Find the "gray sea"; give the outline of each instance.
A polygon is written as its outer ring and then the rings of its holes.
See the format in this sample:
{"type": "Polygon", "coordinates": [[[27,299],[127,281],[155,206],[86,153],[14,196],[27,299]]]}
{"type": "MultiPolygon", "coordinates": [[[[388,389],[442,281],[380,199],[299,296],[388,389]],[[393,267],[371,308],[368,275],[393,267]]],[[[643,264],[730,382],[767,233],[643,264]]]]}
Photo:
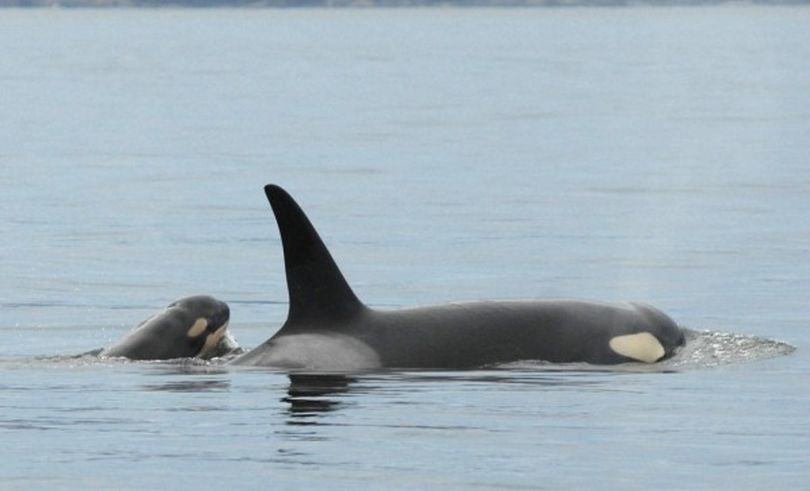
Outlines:
{"type": "Polygon", "coordinates": [[[0,10],[0,489],[728,489],[810,489],[810,9],[755,7],[688,8],[233,10],[0,10]],[[691,330],[689,344],[673,359],[655,366],[552,365],[529,361],[472,371],[383,372],[340,376],[291,375],[277,370],[234,369],[215,362],[130,363],[69,356],[111,344],[142,320],[180,296],[207,292],[231,304],[231,332],[244,347],[256,346],[275,332],[287,316],[286,290],[278,232],[261,188],[270,181],[288,188],[306,210],[359,296],[375,308],[390,308],[489,298],[570,298],[649,301],[691,330]]]}

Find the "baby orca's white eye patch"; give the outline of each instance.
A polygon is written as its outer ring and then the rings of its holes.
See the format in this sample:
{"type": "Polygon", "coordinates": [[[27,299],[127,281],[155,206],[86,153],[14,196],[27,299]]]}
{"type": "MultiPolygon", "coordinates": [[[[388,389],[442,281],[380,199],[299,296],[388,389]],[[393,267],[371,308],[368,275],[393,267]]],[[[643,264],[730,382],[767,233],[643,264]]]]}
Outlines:
{"type": "Polygon", "coordinates": [[[197,337],[204,333],[208,326],[208,320],[204,318],[198,318],[191,327],[187,330],[187,336],[191,338],[197,337]]]}
{"type": "Polygon", "coordinates": [[[618,354],[638,361],[649,363],[653,363],[659,360],[665,355],[665,351],[662,345],[655,336],[648,332],[643,332],[635,334],[616,336],[609,341],[609,345],[612,350],[618,354]]]}
{"type": "Polygon", "coordinates": [[[208,334],[206,337],[204,345],[197,356],[203,357],[207,356],[218,344],[224,336],[228,326],[227,322],[221,326],[212,333],[208,334]]]}

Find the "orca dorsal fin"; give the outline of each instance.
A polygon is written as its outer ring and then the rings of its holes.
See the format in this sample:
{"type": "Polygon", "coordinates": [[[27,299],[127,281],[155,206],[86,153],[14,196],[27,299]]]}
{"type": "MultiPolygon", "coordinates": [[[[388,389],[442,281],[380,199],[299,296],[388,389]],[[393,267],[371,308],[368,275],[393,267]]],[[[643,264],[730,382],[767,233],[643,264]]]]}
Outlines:
{"type": "Polygon", "coordinates": [[[334,323],[335,328],[339,325],[339,321],[350,318],[365,308],[351,289],[320,237],[303,211],[291,196],[279,186],[268,184],[263,188],[275,215],[282,242],[289,298],[289,311],[285,329],[294,329],[296,325],[302,325],[318,322],[334,323]]]}

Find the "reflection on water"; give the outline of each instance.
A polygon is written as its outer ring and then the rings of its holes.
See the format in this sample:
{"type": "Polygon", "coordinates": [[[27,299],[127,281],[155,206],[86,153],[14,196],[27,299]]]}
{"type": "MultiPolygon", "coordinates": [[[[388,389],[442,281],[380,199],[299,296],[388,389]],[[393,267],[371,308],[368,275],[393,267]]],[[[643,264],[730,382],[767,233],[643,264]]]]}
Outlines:
{"type": "Polygon", "coordinates": [[[313,374],[297,373],[289,375],[290,383],[288,393],[291,398],[310,397],[314,397],[344,392],[348,391],[350,383],[355,379],[341,374],[313,374]]]}
{"type": "Polygon", "coordinates": [[[226,380],[178,380],[155,384],[144,384],[141,386],[144,390],[151,391],[184,392],[203,392],[226,391],[230,390],[230,382],[226,380]]]}
{"type": "Polygon", "coordinates": [[[351,397],[359,397],[374,394],[392,398],[406,397],[407,401],[398,401],[399,406],[425,402],[435,395],[437,387],[445,386],[475,392],[482,390],[531,390],[599,391],[604,392],[627,390],[614,387],[615,377],[628,372],[585,366],[567,366],[533,365],[528,363],[512,368],[494,368],[483,370],[464,370],[443,372],[427,371],[389,371],[351,375],[288,373],[289,383],[286,396],[280,400],[287,405],[288,425],[311,425],[323,423],[318,417],[352,406],[346,401],[351,397]],[[420,394],[424,394],[425,399],[420,399],[420,394]]]}
{"type": "Polygon", "coordinates": [[[224,367],[196,359],[184,359],[182,360],[168,360],[148,363],[152,374],[159,377],[170,377],[170,380],[154,383],[142,384],[141,389],[149,391],[186,392],[225,392],[231,389],[230,377],[227,377],[228,372],[224,367]]]}
{"type": "Polygon", "coordinates": [[[314,424],[314,421],[307,421],[318,414],[337,410],[345,404],[331,396],[348,392],[354,379],[347,376],[336,374],[289,374],[290,383],[286,397],[282,398],[282,401],[289,404],[289,414],[291,418],[287,424],[314,424]]]}

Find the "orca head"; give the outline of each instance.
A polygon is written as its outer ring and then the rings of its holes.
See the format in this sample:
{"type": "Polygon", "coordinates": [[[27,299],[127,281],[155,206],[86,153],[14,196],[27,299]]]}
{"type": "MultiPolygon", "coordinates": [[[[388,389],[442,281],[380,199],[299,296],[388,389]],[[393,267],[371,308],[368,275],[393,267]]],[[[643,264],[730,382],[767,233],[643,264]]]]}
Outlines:
{"type": "Polygon", "coordinates": [[[664,313],[654,307],[643,303],[631,302],[630,304],[640,315],[644,322],[637,327],[637,332],[616,336],[609,340],[609,346],[613,352],[631,360],[649,363],[654,363],[670,358],[675,355],[679,347],[685,345],[685,335],[683,329],[664,313]]]}
{"type": "Polygon", "coordinates": [[[196,295],[179,299],[169,305],[161,316],[164,320],[168,347],[177,350],[177,357],[199,357],[204,358],[216,349],[225,336],[229,322],[229,308],[226,303],[207,295],[196,295]]]}

